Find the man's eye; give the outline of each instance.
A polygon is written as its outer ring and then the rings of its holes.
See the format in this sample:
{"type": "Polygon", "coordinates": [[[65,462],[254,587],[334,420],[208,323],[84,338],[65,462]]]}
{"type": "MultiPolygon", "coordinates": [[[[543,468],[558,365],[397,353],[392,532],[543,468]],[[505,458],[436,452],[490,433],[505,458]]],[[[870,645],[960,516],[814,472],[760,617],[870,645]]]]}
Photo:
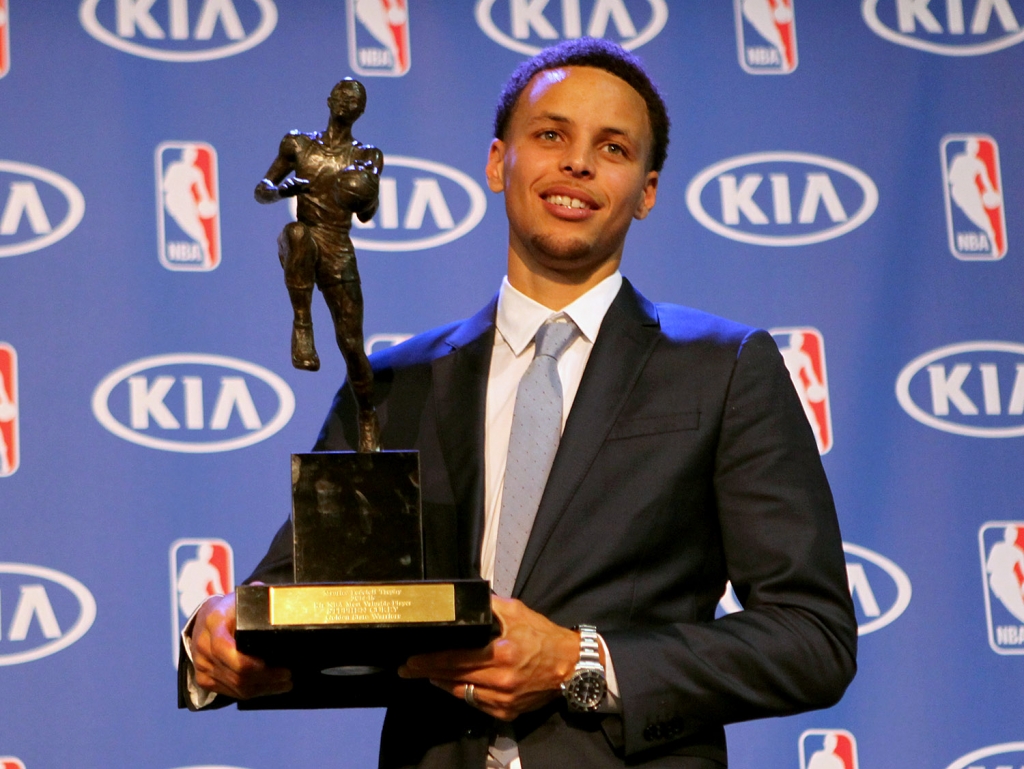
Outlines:
{"type": "Polygon", "coordinates": [[[607,151],[613,154],[618,154],[620,155],[625,154],[625,148],[621,145],[613,143],[606,145],[606,151],[607,151]]]}
{"type": "Polygon", "coordinates": [[[545,130],[540,133],[540,138],[553,141],[558,139],[558,133],[553,130],[545,130]]]}

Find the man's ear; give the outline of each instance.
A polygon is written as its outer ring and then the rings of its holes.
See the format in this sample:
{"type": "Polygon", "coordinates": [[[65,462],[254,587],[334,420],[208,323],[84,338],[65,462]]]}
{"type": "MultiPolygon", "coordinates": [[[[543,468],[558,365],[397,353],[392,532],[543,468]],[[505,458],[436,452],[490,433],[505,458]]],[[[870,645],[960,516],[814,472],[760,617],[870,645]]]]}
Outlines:
{"type": "Polygon", "coordinates": [[[505,143],[498,139],[493,139],[490,146],[487,163],[485,169],[485,173],[489,189],[494,193],[502,192],[504,188],[504,167],[505,143]]]}
{"type": "Polygon", "coordinates": [[[659,175],[657,171],[652,170],[647,174],[641,198],[634,213],[634,218],[638,220],[644,219],[655,205],[659,175]]]}

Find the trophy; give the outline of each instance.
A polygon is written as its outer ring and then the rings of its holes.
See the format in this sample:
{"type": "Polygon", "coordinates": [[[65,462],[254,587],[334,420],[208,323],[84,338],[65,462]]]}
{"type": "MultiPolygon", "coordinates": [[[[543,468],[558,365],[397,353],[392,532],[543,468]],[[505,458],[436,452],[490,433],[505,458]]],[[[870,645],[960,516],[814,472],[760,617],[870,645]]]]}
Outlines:
{"type": "Polygon", "coordinates": [[[359,451],[297,454],[291,458],[294,584],[238,586],[236,640],[239,650],[293,670],[292,693],[247,701],[244,708],[361,706],[380,705],[360,693],[385,691],[381,676],[394,678],[394,670],[414,653],[485,646],[493,635],[489,583],[485,580],[425,580],[418,451],[383,451],[372,398],[373,374],[363,347],[363,305],[354,249],[349,236],[352,215],[368,222],[377,209],[379,180],[384,161],[381,150],[354,140],[351,127],[366,107],[366,94],[361,82],[346,78],[334,87],[327,101],[331,119],[325,132],[291,132],[283,138],[277,158],[254,191],[257,201],[268,204],[289,197],[297,197],[297,220],[285,226],[277,242],[293,312],[291,352],[294,367],[315,372],[320,364],[314,341],[311,308],[313,289],[318,286],[329,308],[357,406],[359,451]]]}

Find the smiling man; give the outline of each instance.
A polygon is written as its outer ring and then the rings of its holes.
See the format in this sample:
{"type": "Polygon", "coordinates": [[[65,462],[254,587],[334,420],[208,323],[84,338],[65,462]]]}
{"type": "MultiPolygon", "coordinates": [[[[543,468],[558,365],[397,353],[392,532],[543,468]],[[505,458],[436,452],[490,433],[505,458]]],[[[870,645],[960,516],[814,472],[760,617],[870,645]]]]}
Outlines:
{"type": "MultiPolygon", "coordinates": [[[[856,629],[834,507],[813,436],[782,360],[769,334],[683,307],[648,302],[618,272],[627,231],[653,209],[669,136],[664,104],[637,58],[607,41],[580,39],[547,50],[516,69],[499,102],[486,172],[489,188],[504,195],[509,226],[508,275],[495,299],[471,319],[429,332],[373,357],[384,448],[417,448],[421,453],[427,577],[491,579],[501,635],[484,649],[423,655],[409,659],[394,682],[354,685],[354,703],[388,706],[379,759],[383,767],[673,767],[711,769],[726,766],[725,723],[828,706],[838,701],[855,671],[856,629]],[[729,579],[745,611],[715,619],[715,609],[729,579]]],[[[234,598],[207,601],[197,616],[191,638],[193,706],[221,696],[250,697],[288,689],[289,675],[238,653],[233,644],[234,598]]],[[[356,438],[356,404],[343,386],[317,443],[317,450],[348,449],[356,438]]],[[[286,523],[251,579],[285,583],[291,579],[290,528],[286,523]]]]}

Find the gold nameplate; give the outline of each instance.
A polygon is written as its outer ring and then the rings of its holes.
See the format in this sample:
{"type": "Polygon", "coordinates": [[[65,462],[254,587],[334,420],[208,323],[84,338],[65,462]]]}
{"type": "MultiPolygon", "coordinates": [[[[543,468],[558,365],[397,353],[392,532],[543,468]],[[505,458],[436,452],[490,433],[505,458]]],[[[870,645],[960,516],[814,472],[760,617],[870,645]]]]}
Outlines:
{"type": "Polygon", "coordinates": [[[432,584],[342,585],[298,585],[269,587],[269,622],[272,626],[447,622],[455,621],[455,593],[454,584],[432,584]]]}

